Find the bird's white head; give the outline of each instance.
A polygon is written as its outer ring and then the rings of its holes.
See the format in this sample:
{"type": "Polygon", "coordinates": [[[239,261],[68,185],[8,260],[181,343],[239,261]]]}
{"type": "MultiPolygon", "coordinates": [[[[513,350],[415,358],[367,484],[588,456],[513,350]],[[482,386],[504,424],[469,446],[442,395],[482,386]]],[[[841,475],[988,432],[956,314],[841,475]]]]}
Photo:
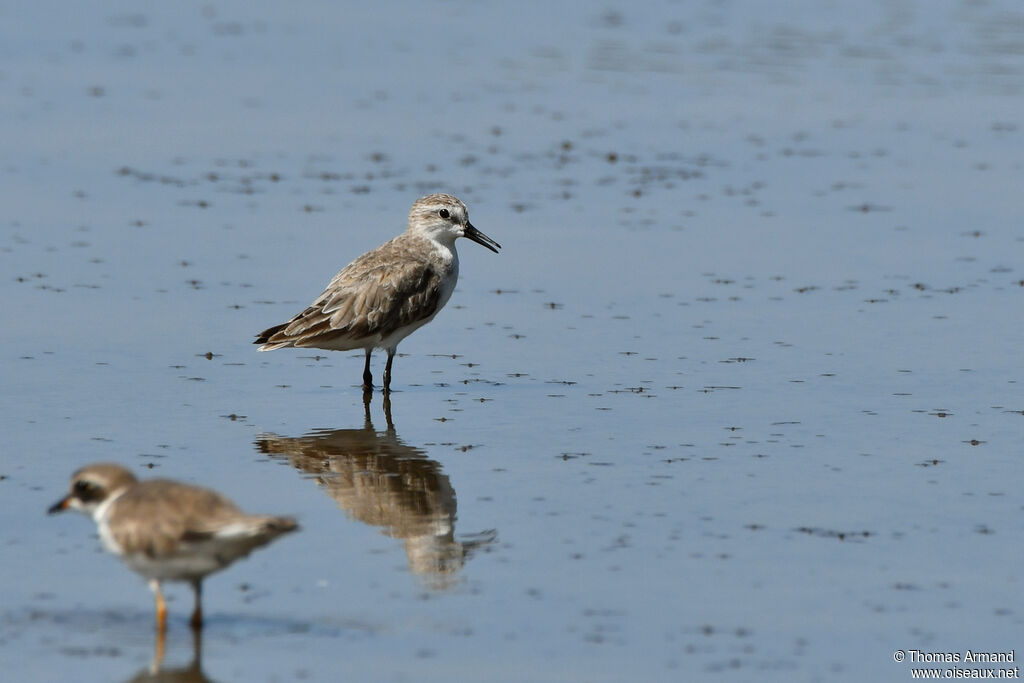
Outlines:
{"type": "Polygon", "coordinates": [[[497,253],[500,248],[499,244],[475,228],[468,219],[468,211],[464,203],[453,195],[445,194],[432,194],[423,197],[414,202],[409,215],[408,231],[422,236],[451,248],[458,237],[465,237],[497,253]]]}
{"type": "Polygon", "coordinates": [[[112,463],[96,463],[79,469],[72,475],[69,494],[49,508],[49,513],[52,514],[70,509],[92,516],[100,505],[114,495],[137,481],[134,475],[123,466],[112,463]]]}

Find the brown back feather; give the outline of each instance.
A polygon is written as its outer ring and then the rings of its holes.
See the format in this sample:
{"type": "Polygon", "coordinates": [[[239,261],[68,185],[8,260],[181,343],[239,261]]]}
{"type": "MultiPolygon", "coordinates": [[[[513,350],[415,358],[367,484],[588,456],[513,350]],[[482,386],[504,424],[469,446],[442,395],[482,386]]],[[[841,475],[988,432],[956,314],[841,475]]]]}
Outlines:
{"type": "Polygon", "coordinates": [[[360,257],[336,275],[325,290],[312,305],[286,323],[264,330],[256,342],[300,347],[313,346],[328,338],[347,338],[354,342],[379,335],[386,336],[396,329],[429,317],[436,312],[440,296],[441,275],[429,261],[415,259],[416,252],[412,249],[421,239],[403,235],[360,257]]]}
{"type": "Polygon", "coordinates": [[[136,485],[119,497],[113,507],[109,522],[116,541],[127,552],[141,552],[154,558],[174,553],[182,541],[208,536],[224,525],[242,520],[247,517],[233,502],[214,491],[167,480],[149,480],[136,485]]]}

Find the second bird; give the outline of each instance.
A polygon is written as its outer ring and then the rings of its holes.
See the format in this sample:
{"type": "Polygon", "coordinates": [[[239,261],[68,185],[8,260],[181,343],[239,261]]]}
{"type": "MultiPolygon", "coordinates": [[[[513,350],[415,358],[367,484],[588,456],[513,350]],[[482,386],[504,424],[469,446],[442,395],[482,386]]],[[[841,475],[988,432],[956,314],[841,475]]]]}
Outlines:
{"type": "Polygon", "coordinates": [[[411,208],[406,231],[383,245],[362,255],[339,272],[310,306],[287,322],[264,330],[255,341],[263,352],[286,347],[307,347],[341,351],[364,348],[366,357],[363,375],[363,390],[373,389],[370,359],[373,348],[384,348],[388,354],[383,381],[383,392],[390,393],[392,363],[399,342],[420,327],[430,322],[447,302],[456,286],[459,268],[455,239],[465,237],[497,253],[500,245],[469,223],[467,208],[461,200],[449,194],[431,194],[417,200],[411,208]]]}

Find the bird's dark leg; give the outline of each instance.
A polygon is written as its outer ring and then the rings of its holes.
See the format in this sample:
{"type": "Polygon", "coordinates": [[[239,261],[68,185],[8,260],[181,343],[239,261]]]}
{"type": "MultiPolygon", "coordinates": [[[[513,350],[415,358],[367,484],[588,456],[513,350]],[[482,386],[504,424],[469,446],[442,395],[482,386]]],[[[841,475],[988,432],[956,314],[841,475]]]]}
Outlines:
{"type": "Polygon", "coordinates": [[[196,680],[201,680],[204,678],[201,671],[202,651],[202,632],[198,630],[192,630],[192,646],[193,648],[192,661],[188,669],[189,672],[195,672],[196,680]]]}
{"type": "Polygon", "coordinates": [[[389,394],[384,394],[382,404],[385,415],[388,432],[394,432],[395,428],[393,423],[391,409],[391,403],[389,394]]]}
{"type": "Polygon", "coordinates": [[[372,375],[370,369],[370,364],[372,349],[366,349],[366,356],[363,375],[363,387],[364,391],[371,391],[373,387],[372,375]]]}
{"type": "Polygon", "coordinates": [[[201,630],[203,621],[201,602],[201,595],[202,591],[201,586],[201,579],[195,579],[192,583],[195,599],[195,604],[193,613],[191,619],[190,624],[193,630],[197,631],[201,630]]]}
{"type": "Polygon", "coordinates": [[[387,360],[384,375],[384,393],[389,395],[390,391],[391,375],[393,359],[395,354],[395,349],[393,348],[387,350],[387,360]]]}
{"type": "Polygon", "coordinates": [[[370,412],[370,406],[372,398],[372,390],[366,389],[364,387],[362,396],[364,407],[364,428],[372,431],[373,429],[372,420],[370,412]]]}

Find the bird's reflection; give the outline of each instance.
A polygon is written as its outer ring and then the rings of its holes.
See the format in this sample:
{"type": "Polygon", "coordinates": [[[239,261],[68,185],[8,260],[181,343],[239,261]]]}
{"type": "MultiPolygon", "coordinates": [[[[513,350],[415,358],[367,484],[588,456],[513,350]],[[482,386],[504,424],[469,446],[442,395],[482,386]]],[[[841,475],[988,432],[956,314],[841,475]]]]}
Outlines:
{"type": "Polygon", "coordinates": [[[201,664],[202,634],[201,630],[192,630],[192,661],[186,666],[182,667],[164,668],[163,663],[165,644],[165,633],[158,633],[154,648],[154,657],[149,667],[141,670],[127,682],[130,683],[215,683],[203,673],[201,664]]]}
{"type": "Polygon", "coordinates": [[[286,459],[296,469],[316,476],[316,481],[350,517],[369,525],[382,528],[384,534],[403,540],[410,570],[431,588],[441,590],[449,587],[457,581],[459,571],[474,551],[491,543],[497,532],[491,530],[455,539],[456,496],[448,476],[442,473],[440,463],[428,458],[424,450],[403,443],[397,435],[391,416],[390,400],[386,398],[383,405],[388,429],[378,432],[372,424],[369,400],[364,400],[364,426],[356,429],[317,430],[300,437],[283,437],[272,434],[262,434],[255,444],[260,451],[272,457],[286,459]]]}

